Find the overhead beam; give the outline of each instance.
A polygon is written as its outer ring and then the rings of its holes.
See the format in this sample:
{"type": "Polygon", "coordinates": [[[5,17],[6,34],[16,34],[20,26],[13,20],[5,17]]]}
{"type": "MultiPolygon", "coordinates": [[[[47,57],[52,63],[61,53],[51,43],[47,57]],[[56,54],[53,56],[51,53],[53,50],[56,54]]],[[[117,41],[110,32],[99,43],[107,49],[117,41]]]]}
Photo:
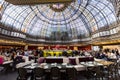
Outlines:
{"type": "Polygon", "coordinates": [[[56,3],[66,3],[74,1],[75,0],[4,0],[12,4],[17,5],[30,5],[39,4],[43,4],[56,3]]]}

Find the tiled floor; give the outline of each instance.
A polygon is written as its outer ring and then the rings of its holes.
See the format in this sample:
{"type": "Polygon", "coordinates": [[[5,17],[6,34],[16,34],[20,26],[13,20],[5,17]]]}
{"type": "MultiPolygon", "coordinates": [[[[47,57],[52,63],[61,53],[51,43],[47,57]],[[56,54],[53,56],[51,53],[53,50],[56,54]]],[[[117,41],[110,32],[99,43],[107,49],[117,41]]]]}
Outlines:
{"type": "Polygon", "coordinates": [[[3,73],[0,73],[0,80],[16,80],[17,76],[17,72],[13,72],[5,73],[1,72],[3,73]]]}
{"type": "MultiPolygon", "coordinates": [[[[17,71],[9,71],[11,72],[3,73],[5,72],[0,72],[0,80],[16,80],[16,79],[18,75],[17,71]]],[[[78,75],[78,80],[87,80],[83,75],[82,77],[79,73],[78,75]]],[[[91,80],[93,80],[92,78],[91,80]]]]}
{"type": "MultiPolygon", "coordinates": [[[[4,72],[0,72],[0,80],[16,80],[18,75],[17,71],[10,71],[6,73],[4,72]]],[[[83,75],[84,73],[83,72],[79,72],[77,78],[77,80],[95,80],[92,78],[88,79],[83,75]]],[[[116,79],[119,80],[120,80],[120,79],[116,79]]],[[[30,80],[29,78],[28,80],[30,80]]],[[[105,78],[104,80],[106,80],[105,78]]],[[[101,78],[101,80],[102,80],[102,79],[101,78]]]]}

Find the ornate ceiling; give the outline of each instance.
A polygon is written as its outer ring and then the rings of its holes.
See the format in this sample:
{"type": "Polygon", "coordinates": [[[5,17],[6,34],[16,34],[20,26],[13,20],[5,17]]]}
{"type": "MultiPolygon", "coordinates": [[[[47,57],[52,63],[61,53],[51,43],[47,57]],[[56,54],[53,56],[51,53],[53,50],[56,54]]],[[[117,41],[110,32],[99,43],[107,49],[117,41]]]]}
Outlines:
{"type": "MultiPolygon", "coordinates": [[[[74,42],[90,40],[94,36],[101,37],[99,36],[104,35],[99,32],[102,28],[109,28],[109,26],[117,21],[119,13],[119,10],[117,6],[117,8],[115,7],[119,4],[115,2],[118,0],[76,0],[73,2],[69,3],[65,3],[47,4],[27,5],[14,5],[4,1],[5,0],[0,0],[1,3],[3,8],[1,11],[2,17],[0,23],[1,21],[1,24],[5,25],[24,33],[35,37],[36,41],[50,42],[50,41],[62,43],[63,41],[66,42],[74,42]],[[95,32],[98,31],[99,33],[95,35],[91,34],[95,32]]],[[[104,33],[107,35],[111,35],[110,31],[108,31],[104,33]]]]}

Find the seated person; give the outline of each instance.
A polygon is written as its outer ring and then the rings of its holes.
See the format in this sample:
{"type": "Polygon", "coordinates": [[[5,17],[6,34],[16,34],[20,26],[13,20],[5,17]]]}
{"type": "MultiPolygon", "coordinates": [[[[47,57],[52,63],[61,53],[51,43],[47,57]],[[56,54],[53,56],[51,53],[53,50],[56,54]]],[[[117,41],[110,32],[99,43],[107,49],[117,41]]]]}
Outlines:
{"type": "Polygon", "coordinates": [[[14,52],[12,52],[11,56],[11,60],[13,60],[14,61],[16,57],[16,53],[14,52]]]}
{"type": "Polygon", "coordinates": [[[74,49],[72,52],[72,56],[75,56],[76,53],[74,49]]]}
{"type": "Polygon", "coordinates": [[[67,51],[64,50],[62,53],[62,55],[67,57],[68,55],[67,51]]]}
{"type": "Polygon", "coordinates": [[[26,50],[25,49],[24,55],[27,56],[29,55],[28,51],[26,50]]]}
{"type": "Polygon", "coordinates": [[[50,53],[46,53],[47,56],[51,56],[51,54],[50,53]]]}
{"type": "Polygon", "coordinates": [[[13,60],[13,64],[12,65],[14,70],[16,67],[16,63],[17,65],[16,58],[16,54],[17,53],[13,52],[12,51],[11,60],[13,60]]]}
{"type": "Polygon", "coordinates": [[[6,57],[9,57],[11,55],[7,52],[4,53],[6,57]]]}
{"type": "Polygon", "coordinates": [[[107,57],[106,53],[101,53],[100,55],[100,59],[108,60],[108,55],[107,57]]]}
{"type": "Polygon", "coordinates": [[[85,56],[84,52],[80,52],[79,56],[80,55],[81,56],[85,56]]]}
{"type": "Polygon", "coordinates": [[[91,54],[87,51],[84,52],[85,56],[91,56],[91,54]]]}
{"type": "Polygon", "coordinates": [[[55,52],[53,55],[54,56],[56,56],[55,52]]]}
{"type": "Polygon", "coordinates": [[[3,56],[0,55],[0,64],[3,64],[4,60],[3,56]]]}
{"type": "Polygon", "coordinates": [[[13,60],[13,65],[12,65],[15,70],[17,64],[21,62],[25,62],[25,60],[21,57],[23,56],[17,56],[17,55],[14,51],[11,56],[11,60],[13,60]]]}
{"type": "Polygon", "coordinates": [[[42,52],[44,51],[40,49],[39,53],[40,57],[43,57],[44,52],[42,52]]]}

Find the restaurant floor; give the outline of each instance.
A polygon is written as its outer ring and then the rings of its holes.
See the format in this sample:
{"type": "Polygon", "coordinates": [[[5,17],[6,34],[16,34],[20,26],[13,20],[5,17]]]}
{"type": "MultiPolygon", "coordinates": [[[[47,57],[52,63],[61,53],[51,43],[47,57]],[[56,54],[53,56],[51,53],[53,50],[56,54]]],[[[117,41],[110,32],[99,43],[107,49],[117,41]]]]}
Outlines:
{"type": "MultiPolygon", "coordinates": [[[[16,80],[17,76],[18,76],[17,72],[14,72],[10,73],[0,74],[0,80],[16,80]]],[[[84,78],[86,77],[79,76],[79,79],[77,80],[88,80],[84,78]]]]}
{"type": "MultiPolygon", "coordinates": [[[[0,72],[0,80],[16,80],[18,75],[17,71],[11,71],[6,73],[0,72]]],[[[88,79],[83,75],[81,74],[83,73],[78,73],[77,80],[95,80],[92,78],[88,79]]],[[[29,78],[28,80],[30,80],[29,78]]],[[[105,78],[104,80],[106,80],[105,78]]]]}

